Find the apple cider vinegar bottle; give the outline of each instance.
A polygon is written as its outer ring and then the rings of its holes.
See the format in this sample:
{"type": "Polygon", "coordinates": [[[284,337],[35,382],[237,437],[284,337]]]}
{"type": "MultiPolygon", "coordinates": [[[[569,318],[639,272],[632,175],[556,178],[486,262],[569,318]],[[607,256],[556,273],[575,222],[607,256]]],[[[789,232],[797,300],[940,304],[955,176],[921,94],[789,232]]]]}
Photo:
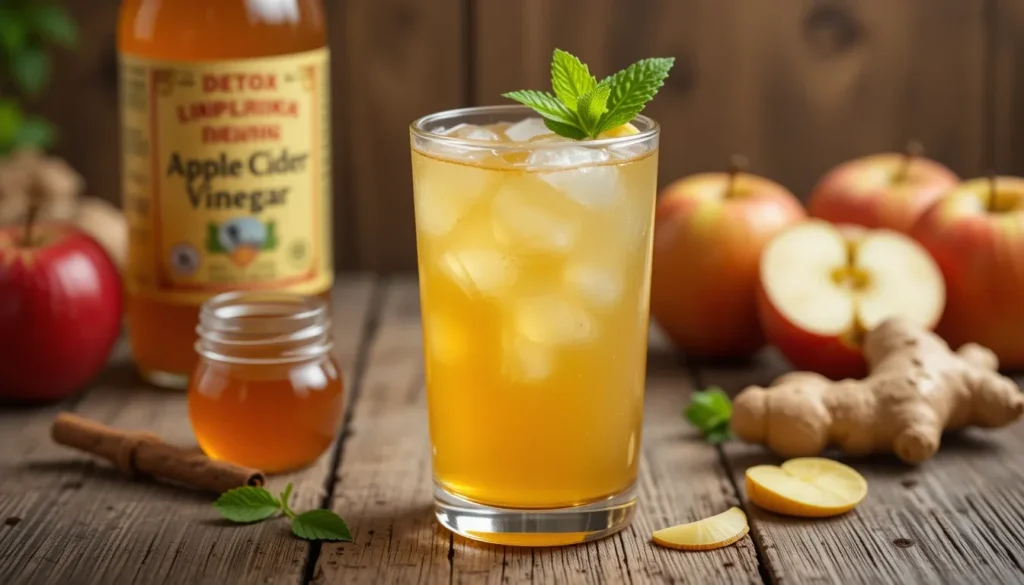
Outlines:
{"type": "Polygon", "coordinates": [[[136,364],[145,378],[159,386],[185,388],[198,359],[195,348],[199,306],[211,296],[227,291],[274,290],[325,297],[333,283],[328,55],[322,0],[124,0],[120,10],[119,39],[123,200],[131,231],[126,275],[127,325],[136,364]]]}

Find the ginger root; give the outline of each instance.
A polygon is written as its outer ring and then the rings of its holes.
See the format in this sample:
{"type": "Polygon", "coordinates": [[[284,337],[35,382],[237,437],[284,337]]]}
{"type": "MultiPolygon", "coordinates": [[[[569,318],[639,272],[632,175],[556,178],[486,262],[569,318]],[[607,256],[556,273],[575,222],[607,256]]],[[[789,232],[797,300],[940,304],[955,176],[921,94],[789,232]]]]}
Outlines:
{"type": "Polygon", "coordinates": [[[906,463],[920,463],[932,457],[938,449],[942,432],[974,425],[989,428],[1003,427],[1018,419],[1024,410],[1024,397],[1014,381],[997,373],[997,358],[988,348],[968,343],[955,352],[937,335],[903,319],[889,319],[865,334],[863,348],[870,374],[864,380],[844,380],[836,382],[811,372],[795,372],[781,376],[768,388],[752,386],[745,389],[734,399],[731,423],[732,432],[743,441],[762,444],[783,457],[815,456],[832,444],[851,455],[891,452],[906,463]]]}
{"type": "Polygon", "coordinates": [[[866,497],[868,490],[867,481],[854,469],[833,460],[814,457],[789,459],[780,466],[768,465],[759,465],[748,468],[745,473],[745,488],[748,499],[759,507],[780,514],[799,517],[818,518],[836,516],[852,510],[866,497]]]}
{"type": "Polygon", "coordinates": [[[38,204],[37,220],[47,222],[67,222],[73,224],[96,240],[122,270],[125,266],[128,246],[128,228],[126,219],[122,211],[113,205],[97,198],[82,196],[85,185],[84,178],[61,158],[47,155],[27,148],[0,160],[0,226],[25,222],[34,201],[38,204]]]}

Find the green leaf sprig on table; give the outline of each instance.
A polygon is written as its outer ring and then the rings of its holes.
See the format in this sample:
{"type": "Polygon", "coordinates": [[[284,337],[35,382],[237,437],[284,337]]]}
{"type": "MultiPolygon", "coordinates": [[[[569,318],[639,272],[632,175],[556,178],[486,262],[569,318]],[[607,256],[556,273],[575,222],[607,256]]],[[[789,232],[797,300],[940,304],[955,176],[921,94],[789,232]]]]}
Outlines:
{"type": "Polygon", "coordinates": [[[533,109],[542,116],[547,127],[553,132],[564,137],[579,140],[598,137],[601,133],[630,122],[658,92],[674,63],[674,58],[655,58],[643,59],[618,72],[599,81],[590,73],[589,68],[573,55],[560,49],[554,49],[551,68],[553,95],[545,91],[533,90],[520,90],[504,93],[503,97],[519,102],[533,109]]]}
{"type": "Polygon", "coordinates": [[[276,516],[280,513],[290,519],[293,534],[302,539],[313,540],[352,541],[352,536],[344,520],[332,511],[324,509],[314,509],[299,513],[292,510],[288,503],[292,493],[293,487],[290,482],[278,498],[263,487],[244,486],[230,490],[219,496],[214,505],[224,518],[237,523],[254,523],[276,516]]]}
{"type": "Polygon", "coordinates": [[[731,434],[729,425],[732,413],[732,407],[730,399],[721,388],[714,386],[702,391],[697,391],[691,397],[690,403],[685,409],[683,414],[688,421],[700,431],[704,439],[713,444],[723,443],[731,438],[731,434]]]}

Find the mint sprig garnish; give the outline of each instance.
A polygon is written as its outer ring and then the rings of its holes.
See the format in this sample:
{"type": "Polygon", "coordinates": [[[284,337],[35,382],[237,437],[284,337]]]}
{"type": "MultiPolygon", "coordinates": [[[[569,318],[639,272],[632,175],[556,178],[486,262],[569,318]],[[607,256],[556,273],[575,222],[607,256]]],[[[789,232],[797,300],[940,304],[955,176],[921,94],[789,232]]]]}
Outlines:
{"type": "Polygon", "coordinates": [[[688,405],[683,413],[686,419],[701,432],[704,439],[713,444],[719,444],[731,439],[730,424],[732,409],[731,401],[722,389],[718,387],[711,387],[706,390],[694,392],[688,405]]]}
{"type": "Polygon", "coordinates": [[[251,523],[260,521],[276,516],[280,513],[290,519],[293,534],[307,540],[352,541],[352,536],[344,520],[332,511],[323,509],[313,509],[298,514],[288,505],[294,487],[289,483],[279,497],[275,497],[272,493],[262,487],[244,486],[227,491],[219,496],[214,505],[224,518],[237,523],[251,523]]]}
{"type": "Polygon", "coordinates": [[[503,97],[519,102],[533,109],[542,116],[547,127],[553,132],[564,137],[579,140],[598,137],[601,133],[627,123],[637,116],[663,85],[674,63],[674,58],[650,58],[639,61],[622,70],[599,81],[590,73],[588,66],[566,51],[555,49],[552,57],[551,81],[554,94],[537,90],[520,90],[503,93],[503,97]]]}

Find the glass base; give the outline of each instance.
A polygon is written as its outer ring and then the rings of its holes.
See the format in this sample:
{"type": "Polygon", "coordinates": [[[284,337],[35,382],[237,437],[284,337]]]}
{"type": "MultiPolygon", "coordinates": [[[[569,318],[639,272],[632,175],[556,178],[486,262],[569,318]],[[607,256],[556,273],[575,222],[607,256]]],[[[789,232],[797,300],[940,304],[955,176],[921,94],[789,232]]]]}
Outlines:
{"type": "Polygon", "coordinates": [[[615,496],[586,505],[556,509],[532,510],[501,508],[474,503],[451,493],[435,483],[435,514],[440,524],[457,534],[472,540],[509,546],[541,547],[570,545],[599,539],[620,531],[629,525],[634,515],[636,506],[636,495],[633,487],[615,496]]]}
{"type": "Polygon", "coordinates": [[[189,377],[185,375],[174,373],[151,370],[144,370],[140,369],[140,374],[143,379],[150,384],[160,388],[172,390],[187,390],[189,381],[189,377]]]}

